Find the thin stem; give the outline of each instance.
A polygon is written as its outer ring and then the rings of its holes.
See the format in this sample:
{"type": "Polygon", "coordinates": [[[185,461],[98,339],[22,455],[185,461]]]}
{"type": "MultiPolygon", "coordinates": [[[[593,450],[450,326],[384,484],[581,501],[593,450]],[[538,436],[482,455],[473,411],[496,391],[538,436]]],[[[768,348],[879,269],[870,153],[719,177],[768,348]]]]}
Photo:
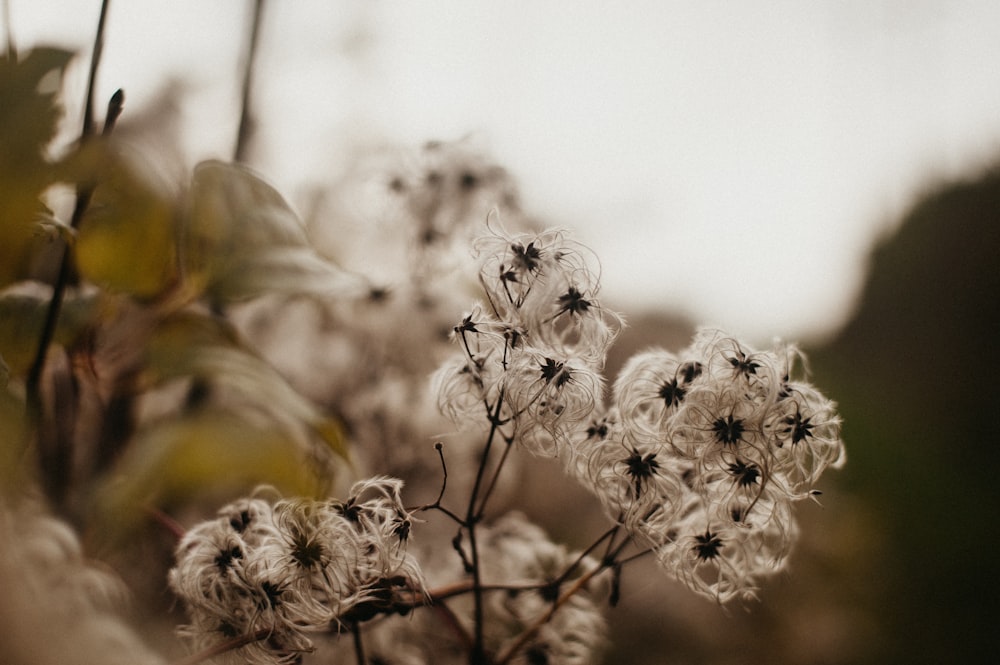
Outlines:
{"type": "Polygon", "coordinates": [[[482,453],[474,484],[470,496],[467,512],[467,521],[473,522],[483,513],[483,506],[477,511],[475,507],[478,501],[493,442],[499,430],[500,414],[505,397],[505,391],[501,387],[492,413],[488,414],[491,425],[482,453]]]}
{"type": "Polygon", "coordinates": [[[504,391],[501,387],[494,410],[490,415],[491,427],[484,447],[467,508],[466,521],[470,548],[471,570],[473,577],[473,590],[474,606],[473,610],[474,632],[474,645],[470,655],[470,665],[480,665],[486,661],[485,651],[483,599],[478,547],[476,533],[476,524],[483,514],[486,505],[481,505],[477,512],[476,506],[493,442],[499,429],[499,418],[504,399],[504,391]]]}
{"type": "Polygon", "coordinates": [[[630,556],[624,558],[616,562],[616,565],[623,566],[648,555],[655,552],[655,549],[651,548],[647,548],[630,556]]]}
{"type": "Polygon", "coordinates": [[[255,0],[253,10],[243,66],[243,75],[240,118],[234,150],[234,161],[241,162],[246,161],[247,152],[254,133],[254,120],[251,106],[253,77],[258,48],[260,28],[263,15],[264,0],[255,0]]]}
{"type": "MultiPolygon", "coordinates": [[[[53,336],[70,268],[68,247],[64,252],[37,351],[26,381],[29,406],[29,411],[35,406],[40,406],[40,397],[37,393],[48,347],[53,336]]],[[[109,0],[103,0],[94,41],[87,85],[84,112],[80,138],[81,145],[93,136],[93,98],[97,71],[103,50],[104,30],[109,0]]],[[[71,228],[77,228],[89,203],[93,187],[89,185],[84,185],[78,188],[77,197],[71,220],[71,228]]],[[[123,94],[119,89],[109,103],[108,120],[105,124],[105,133],[108,133],[120,114],[123,101],[123,94]]]]}
{"type": "MultiPolygon", "coordinates": [[[[25,381],[26,401],[26,415],[33,431],[37,431],[42,415],[41,379],[44,371],[49,348],[54,337],[67,285],[73,272],[72,258],[69,246],[64,246],[59,269],[34,357],[25,381]]],[[[103,50],[104,30],[110,0],[102,0],[101,8],[95,36],[87,84],[85,107],[80,139],[81,146],[92,138],[94,132],[93,121],[93,100],[96,77],[103,50]]],[[[68,466],[71,455],[67,441],[57,441],[56,449],[47,453],[40,450],[39,462],[44,475],[57,480],[58,486],[50,487],[53,499],[60,503],[67,488],[68,466]]],[[[71,219],[71,228],[78,228],[91,199],[94,187],[89,183],[81,183],[77,189],[77,195],[71,219]]],[[[109,103],[104,129],[105,134],[109,134],[121,112],[124,97],[120,89],[112,97],[109,103]]]]}
{"type": "Polygon", "coordinates": [[[209,659],[222,654],[242,647],[265,638],[272,633],[272,629],[268,628],[264,628],[253,633],[239,636],[212,646],[175,662],[171,665],[195,665],[209,659]]]}
{"type": "MultiPolygon", "coordinates": [[[[464,580],[414,594],[410,607],[432,606],[444,600],[472,592],[474,587],[472,581],[464,580]]],[[[539,590],[547,587],[548,583],[533,583],[529,584],[498,584],[490,585],[484,584],[479,587],[485,592],[498,591],[508,592],[515,591],[526,591],[539,590]]]]}
{"type": "Polygon", "coordinates": [[[87,85],[81,140],[88,138],[95,132],[93,117],[94,113],[93,104],[96,76],[103,53],[104,39],[104,30],[106,22],[106,18],[110,0],[102,0],[97,29],[93,46],[87,85]]]}
{"type": "Polygon", "coordinates": [[[434,505],[440,506],[447,487],[448,473],[446,462],[443,452],[443,444],[440,442],[435,442],[435,449],[438,454],[442,469],[442,481],[439,493],[434,503],[434,505]]]}
{"type": "Polygon", "coordinates": [[[152,506],[147,506],[145,510],[155,522],[161,526],[173,536],[178,542],[183,538],[186,533],[186,529],[177,521],[173,518],[157,508],[152,506]]]}
{"type": "MultiPolygon", "coordinates": [[[[67,245],[63,250],[59,269],[34,358],[26,379],[26,400],[30,422],[37,423],[41,415],[41,402],[40,383],[46,360],[48,349],[54,336],[66,290],[73,268],[70,249],[67,245]]],[[[70,223],[70,227],[77,230],[90,203],[95,186],[90,183],[81,183],[77,189],[77,195],[70,223]]],[[[112,130],[123,109],[124,93],[119,89],[111,96],[102,135],[107,136],[112,130]]],[[[91,132],[87,130],[91,126],[89,118],[84,124],[84,130],[81,135],[81,144],[91,137],[91,132]]],[[[102,10],[102,22],[98,30],[99,35],[103,30],[103,21],[104,13],[102,10]]],[[[100,51],[95,44],[95,59],[100,51]]],[[[88,89],[88,100],[92,91],[88,89]]],[[[96,42],[102,41],[99,36],[96,42]]],[[[93,80],[88,88],[92,88],[93,80]]]]}
{"type": "Polygon", "coordinates": [[[359,623],[355,621],[351,625],[355,655],[355,658],[357,665],[366,665],[367,661],[365,654],[363,641],[359,623]]]}
{"type": "MultiPolygon", "coordinates": [[[[577,568],[604,540],[609,539],[613,540],[621,525],[616,525],[609,529],[590,545],[587,549],[580,553],[574,562],[557,578],[551,583],[555,586],[559,586],[567,580],[577,568]]],[[[604,559],[607,560],[607,555],[604,559]]]]}
{"type": "Polygon", "coordinates": [[[430,510],[437,510],[443,513],[455,522],[462,527],[466,526],[466,521],[450,510],[444,507],[441,503],[447,487],[448,473],[446,462],[443,453],[443,443],[437,442],[434,447],[438,454],[442,468],[443,477],[441,486],[438,496],[434,502],[410,509],[410,512],[420,512],[430,510]]]}
{"type": "Polygon", "coordinates": [[[476,512],[477,518],[480,518],[485,510],[485,507],[497,483],[500,474],[505,464],[507,458],[512,447],[513,440],[507,437],[504,437],[506,445],[501,455],[499,462],[494,470],[486,490],[483,494],[480,504],[480,509],[476,512]]]}
{"type": "Polygon", "coordinates": [[[16,49],[13,34],[13,29],[11,23],[10,0],[3,0],[3,11],[4,33],[6,57],[13,63],[16,58],[16,49]]]}
{"type": "Polygon", "coordinates": [[[483,594],[477,540],[475,530],[475,523],[472,519],[470,502],[470,513],[468,527],[471,560],[470,565],[473,577],[473,603],[474,643],[470,655],[470,665],[482,665],[485,661],[484,611],[483,604],[483,594]]]}
{"type": "Polygon", "coordinates": [[[431,510],[437,510],[441,512],[461,527],[467,526],[467,522],[458,515],[452,511],[439,504],[431,504],[418,508],[412,512],[431,510]]]}

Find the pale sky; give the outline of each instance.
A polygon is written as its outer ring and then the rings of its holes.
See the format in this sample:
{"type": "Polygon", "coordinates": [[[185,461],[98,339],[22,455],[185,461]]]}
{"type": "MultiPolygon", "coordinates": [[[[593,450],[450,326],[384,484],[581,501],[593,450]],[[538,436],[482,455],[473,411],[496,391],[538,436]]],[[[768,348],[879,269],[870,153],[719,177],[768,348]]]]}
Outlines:
{"type": "MultiPolygon", "coordinates": [[[[415,146],[429,139],[457,139],[470,134],[516,177],[528,212],[576,232],[601,257],[606,301],[629,313],[653,306],[680,308],[697,323],[713,323],[762,341],[775,336],[795,339],[830,332],[844,320],[860,285],[862,261],[877,236],[888,232],[912,195],[934,179],[967,173],[1000,155],[1000,2],[910,0],[691,2],[481,1],[272,0],[266,11],[257,99],[262,112],[258,169],[292,200],[303,185],[331,175],[354,141],[384,139],[415,146]]],[[[230,155],[237,120],[238,70],[249,3],[238,0],[113,0],[98,90],[100,100],[124,87],[130,109],[150,104],[167,76],[183,77],[189,89],[183,117],[189,162],[230,155]]],[[[18,48],[41,42],[68,45],[89,52],[99,0],[8,0],[18,48]]]]}

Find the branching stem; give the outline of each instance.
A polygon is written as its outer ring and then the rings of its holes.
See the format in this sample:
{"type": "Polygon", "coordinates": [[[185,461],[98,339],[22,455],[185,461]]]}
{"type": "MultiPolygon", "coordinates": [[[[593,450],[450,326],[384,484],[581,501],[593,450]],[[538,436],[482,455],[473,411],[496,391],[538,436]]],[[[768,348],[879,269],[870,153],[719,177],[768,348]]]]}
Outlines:
{"type": "Polygon", "coordinates": [[[476,524],[480,520],[485,509],[485,502],[476,509],[493,442],[499,430],[500,414],[504,401],[504,391],[501,387],[493,410],[490,414],[490,430],[485,443],[473,487],[469,499],[465,521],[469,539],[471,571],[473,576],[473,591],[474,605],[473,609],[474,643],[470,656],[470,665],[481,665],[486,662],[484,643],[484,619],[482,585],[476,530],[476,524]]]}
{"type": "MultiPolygon", "coordinates": [[[[604,541],[610,538],[612,542],[621,525],[616,524],[604,533],[585,550],[581,552],[574,562],[557,578],[551,584],[555,586],[559,586],[566,581],[586,558],[604,541]]],[[[603,560],[607,561],[607,555],[603,560]]]]}
{"type": "Polygon", "coordinates": [[[499,461],[494,471],[481,500],[479,509],[476,512],[477,519],[481,518],[485,510],[485,507],[497,483],[500,474],[504,466],[512,446],[513,440],[508,437],[504,437],[506,445],[502,453],[499,461]]]}
{"type": "Polygon", "coordinates": [[[573,585],[556,600],[548,611],[540,617],[519,636],[517,640],[497,656],[494,661],[495,665],[505,665],[535,636],[542,627],[550,621],[556,612],[578,592],[595,576],[604,570],[606,567],[603,563],[596,566],[576,580],[573,585]]]}
{"type": "Polygon", "coordinates": [[[430,510],[437,510],[443,513],[455,522],[462,527],[466,526],[466,521],[453,512],[442,505],[442,501],[447,487],[448,473],[447,467],[443,452],[443,443],[437,442],[434,447],[438,454],[442,468],[442,484],[435,502],[411,509],[411,512],[420,512],[430,510]]]}

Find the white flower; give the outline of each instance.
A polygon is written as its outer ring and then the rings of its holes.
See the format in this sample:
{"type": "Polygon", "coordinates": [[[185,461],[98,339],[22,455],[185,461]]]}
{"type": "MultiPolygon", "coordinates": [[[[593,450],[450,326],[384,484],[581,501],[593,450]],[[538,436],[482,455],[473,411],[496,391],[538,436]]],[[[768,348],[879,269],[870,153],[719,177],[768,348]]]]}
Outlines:
{"type": "Polygon", "coordinates": [[[599,276],[590,266],[597,263],[591,251],[584,246],[567,239],[563,231],[553,230],[542,233],[510,235],[499,233],[482,237],[476,244],[476,250],[481,259],[480,277],[489,303],[499,319],[513,326],[526,330],[533,344],[552,348],[557,351],[587,357],[591,363],[601,364],[608,347],[622,328],[621,316],[602,307],[597,299],[600,286],[599,276]]]}
{"type": "Polygon", "coordinates": [[[655,548],[661,565],[695,591],[723,602],[753,595],[760,578],[781,569],[797,535],[791,503],[808,496],[825,468],[842,466],[845,457],[836,407],[810,384],[790,379],[794,362],[803,356],[794,346],[778,344],[771,350],[758,351],[717,329],[701,329],[688,348],[676,355],[657,348],[641,353],[627,361],[614,385],[612,413],[620,413],[619,422],[599,436],[580,439],[580,459],[571,467],[596,494],[610,514],[619,518],[633,536],[655,548]]]}
{"type": "Polygon", "coordinates": [[[587,451],[588,467],[582,481],[599,498],[609,517],[624,524],[632,534],[649,546],[659,545],[667,536],[667,532],[688,491],[683,478],[683,469],[670,447],[650,441],[642,442],[632,440],[621,428],[614,428],[603,441],[588,442],[587,451]]]}
{"type": "Polygon", "coordinates": [[[702,363],[697,360],[684,360],[664,349],[652,349],[632,356],[623,366],[614,384],[613,398],[623,421],[630,426],[654,434],[659,434],[668,431],[670,421],[682,404],[687,394],[700,380],[703,370],[702,363]]]}
{"type": "Polygon", "coordinates": [[[754,597],[762,577],[772,575],[783,569],[792,545],[796,540],[798,531],[787,504],[781,505],[782,518],[770,520],[760,527],[725,520],[713,521],[713,510],[697,494],[692,494],[689,505],[683,510],[673,529],[671,540],[657,549],[657,561],[669,573],[697,593],[724,603],[737,599],[749,599],[754,597]]]}
{"type": "Polygon", "coordinates": [[[492,411],[500,396],[501,380],[512,351],[517,345],[521,335],[484,313],[478,304],[454,329],[454,339],[463,347],[443,363],[432,376],[431,389],[436,396],[439,410],[454,423],[461,426],[473,422],[482,422],[492,411]]]}
{"type": "Polygon", "coordinates": [[[744,389],[749,389],[765,397],[780,388],[787,352],[780,354],[773,351],[757,351],[720,330],[709,328],[701,328],[697,332],[687,353],[700,359],[708,376],[744,389]]]}
{"type": "Polygon", "coordinates": [[[552,353],[545,349],[527,347],[516,354],[504,377],[505,392],[510,412],[523,447],[536,454],[551,456],[558,455],[568,440],[568,435],[597,408],[603,394],[603,376],[583,358],[552,353]]]}
{"type": "Polygon", "coordinates": [[[349,613],[359,605],[375,603],[374,610],[391,608],[391,592],[394,587],[405,587],[409,589],[423,589],[424,583],[420,566],[407,550],[413,518],[403,505],[400,493],[403,481],[386,477],[376,477],[356,483],[352,488],[346,501],[330,503],[333,509],[344,523],[346,528],[352,530],[356,554],[351,572],[354,587],[351,595],[344,602],[344,612],[349,613]]]}
{"type": "Polygon", "coordinates": [[[781,397],[770,413],[766,425],[774,441],[773,451],[776,467],[784,473],[789,483],[789,490],[794,493],[808,493],[827,467],[840,468],[846,463],[846,452],[840,436],[841,420],[836,412],[834,403],[827,399],[811,385],[796,382],[786,384],[781,397]]]}
{"type": "Polygon", "coordinates": [[[771,447],[763,429],[767,408],[750,394],[727,382],[712,381],[703,383],[689,393],[683,406],[671,420],[668,434],[669,442],[680,457],[694,461],[699,474],[727,468],[739,459],[755,464],[764,471],[770,468],[771,447]]]}

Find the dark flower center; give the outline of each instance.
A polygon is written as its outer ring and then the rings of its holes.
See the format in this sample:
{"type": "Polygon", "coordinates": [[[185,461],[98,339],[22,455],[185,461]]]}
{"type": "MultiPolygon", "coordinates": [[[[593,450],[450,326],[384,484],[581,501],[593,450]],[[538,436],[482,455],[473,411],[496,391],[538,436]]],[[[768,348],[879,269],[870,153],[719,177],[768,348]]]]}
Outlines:
{"type": "Polygon", "coordinates": [[[686,394],[687,390],[679,384],[678,380],[676,378],[664,383],[661,387],[658,394],[664,401],[668,407],[676,406],[680,404],[686,394]]]}
{"type": "Polygon", "coordinates": [[[786,417],[784,421],[788,426],[788,430],[791,434],[792,442],[794,444],[798,443],[812,436],[812,431],[814,426],[811,422],[811,417],[803,418],[800,412],[796,411],[795,415],[786,417]]]}
{"type": "Polygon", "coordinates": [[[513,259],[514,267],[522,269],[530,273],[537,271],[540,266],[541,252],[532,242],[525,246],[518,243],[514,243],[510,246],[513,253],[513,259]]]}
{"type": "Polygon", "coordinates": [[[581,314],[589,309],[592,305],[576,287],[571,286],[566,293],[559,297],[559,302],[560,308],[558,313],[581,314]]]}
{"type": "Polygon", "coordinates": [[[626,472],[633,478],[636,498],[641,495],[643,483],[647,482],[651,478],[656,474],[660,464],[655,459],[656,453],[649,453],[644,456],[634,449],[626,461],[626,472]]]}
{"type": "Polygon", "coordinates": [[[716,438],[719,442],[725,445],[735,445],[741,440],[745,431],[745,427],[742,419],[736,419],[731,414],[723,418],[719,418],[713,423],[712,428],[716,438]]]}
{"type": "Polygon", "coordinates": [[[713,559],[719,556],[719,551],[723,546],[722,540],[715,534],[708,530],[703,534],[695,537],[696,543],[692,549],[700,560],[707,561],[713,559]]]}
{"type": "Polygon", "coordinates": [[[741,351],[737,351],[736,357],[728,358],[728,360],[734,370],[748,377],[751,375],[756,375],[756,371],[761,365],[755,361],[751,360],[741,351]]]}
{"type": "Polygon", "coordinates": [[[220,571],[224,572],[232,567],[234,560],[241,559],[243,555],[239,546],[234,546],[230,549],[220,551],[214,560],[220,571]]]}
{"type": "Polygon", "coordinates": [[[544,364],[540,365],[541,374],[546,383],[554,383],[557,387],[561,387],[569,381],[570,377],[570,370],[566,369],[564,363],[562,363],[550,358],[546,358],[544,364]]]}
{"type": "Polygon", "coordinates": [[[308,569],[321,564],[325,551],[323,544],[314,539],[310,538],[303,534],[297,534],[293,540],[292,553],[292,558],[303,568],[308,569]]]}
{"type": "Polygon", "coordinates": [[[735,477],[737,484],[741,487],[746,487],[756,484],[761,475],[760,470],[755,464],[748,464],[738,459],[736,462],[729,464],[728,471],[735,477]]]}

